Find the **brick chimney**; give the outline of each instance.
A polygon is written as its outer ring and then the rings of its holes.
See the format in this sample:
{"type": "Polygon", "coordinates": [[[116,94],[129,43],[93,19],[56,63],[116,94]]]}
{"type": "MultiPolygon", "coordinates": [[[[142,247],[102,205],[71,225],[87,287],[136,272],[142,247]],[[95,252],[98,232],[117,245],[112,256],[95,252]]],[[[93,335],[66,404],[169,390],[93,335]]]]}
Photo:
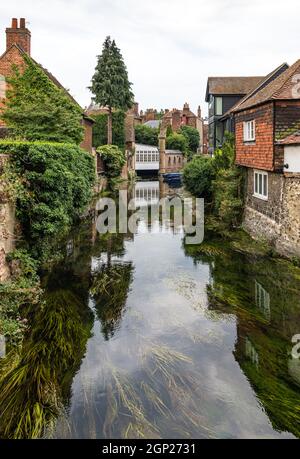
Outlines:
{"type": "Polygon", "coordinates": [[[18,21],[17,17],[12,19],[11,27],[6,29],[6,49],[8,49],[14,44],[18,45],[21,48],[28,54],[30,55],[31,47],[31,35],[30,31],[26,27],[25,18],[21,18],[19,26],[18,28],[18,21]]]}

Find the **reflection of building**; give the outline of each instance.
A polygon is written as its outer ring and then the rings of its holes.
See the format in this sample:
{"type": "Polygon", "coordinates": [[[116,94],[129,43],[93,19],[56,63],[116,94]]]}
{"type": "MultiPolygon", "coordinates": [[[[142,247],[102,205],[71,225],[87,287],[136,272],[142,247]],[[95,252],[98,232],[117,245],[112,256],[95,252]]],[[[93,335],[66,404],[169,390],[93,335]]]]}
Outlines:
{"type": "Polygon", "coordinates": [[[256,304],[263,314],[269,321],[271,317],[270,299],[270,295],[269,294],[263,287],[260,283],[255,280],[255,300],[256,304]]]}
{"type": "Polygon", "coordinates": [[[137,206],[143,204],[156,204],[158,203],[160,198],[159,195],[160,195],[159,188],[159,181],[140,181],[142,182],[137,182],[135,186],[135,201],[137,206]]]}
{"type": "Polygon", "coordinates": [[[215,257],[211,266],[212,280],[209,289],[209,309],[222,314],[236,314],[236,341],[233,354],[250,383],[252,388],[267,414],[274,429],[283,432],[289,432],[300,437],[299,423],[294,422],[299,418],[299,391],[295,385],[300,379],[300,364],[293,362],[289,357],[292,347],[291,337],[299,332],[299,300],[300,284],[291,275],[291,278],[272,262],[254,263],[247,259],[236,254],[232,257],[228,256],[215,257]],[[255,277],[261,281],[252,281],[255,277]],[[264,274],[259,277],[260,271],[264,274]]]}

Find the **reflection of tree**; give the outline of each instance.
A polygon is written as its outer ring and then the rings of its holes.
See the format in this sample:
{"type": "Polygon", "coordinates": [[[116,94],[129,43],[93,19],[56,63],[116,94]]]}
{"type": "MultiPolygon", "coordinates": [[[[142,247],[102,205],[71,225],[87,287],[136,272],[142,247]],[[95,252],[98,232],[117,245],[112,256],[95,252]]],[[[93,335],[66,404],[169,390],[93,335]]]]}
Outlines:
{"type": "Polygon", "coordinates": [[[31,318],[31,332],[25,341],[20,355],[7,372],[4,367],[0,379],[0,407],[1,417],[0,434],[1,438],[33,438],[40,437],[47,427],[52,426],[62,406],[63,397],[68,397],[71,381],[84,353],[85,347],[91,325],[90,316],[83,304],[74,293],[68,290],[55,290],[43,297],[44,303],[28,314],[31,318]]]}
{"type": "MultiPolygon", "coordinates": [[[[288,373],[289,355],[291,348],[291,337],[300,331],[299,307],[300,299],[300,286],[299,277],[294,276],[293,269],[288,263],[281,261],[275,261],[237,254],[223,247],[222,254],[210,255],[212,283],[208,286],[209,306],[210,311],[218,311],[222,313],[235,314],[237,318],[237,341],[234,355],[247,377],[270,418],[274,429],[281,431],[289,431],[300,438],[300,414],[299,389],[288,373]]],[[[197,262],[201,262],[202,255],[207,263],[208,255],[203,251],[204,255],[195,247],[188,252],[197,262]]]]}
{"type": "Polygon", "coordinates": [[[112,263],[110,259],[107,264],[102,266],[100,270],[94,276],[91,292],[94,298],[97,315],[102,325],[102,332],[107,340],[113,336],[121,321],[123,311],[126,301],[130,284],[132,280],[132,274],[133,268],[131,263],[112,263]]]}

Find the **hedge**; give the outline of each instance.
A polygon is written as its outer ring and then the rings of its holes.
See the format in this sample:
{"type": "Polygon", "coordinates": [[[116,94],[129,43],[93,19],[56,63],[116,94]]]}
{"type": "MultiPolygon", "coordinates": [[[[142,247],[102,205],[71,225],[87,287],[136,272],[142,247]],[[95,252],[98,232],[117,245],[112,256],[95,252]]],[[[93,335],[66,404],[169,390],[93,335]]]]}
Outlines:
{"type": "Polygon", "coordinates": [[[18,178],[22,189],[18,191],[16,202],[17,216],[21,224],[26,239],[31,242],[38,241],[42,238],[52,238],[67,231],[74,221],[82,213],[92,197],[92,188],[95,178],[95,170],[94,159],[91,155],[74,144],[57,143],[36,141],[37,142],[1,140],[0,145],[0,153],[10,154],[10,167],[18,178]]]}

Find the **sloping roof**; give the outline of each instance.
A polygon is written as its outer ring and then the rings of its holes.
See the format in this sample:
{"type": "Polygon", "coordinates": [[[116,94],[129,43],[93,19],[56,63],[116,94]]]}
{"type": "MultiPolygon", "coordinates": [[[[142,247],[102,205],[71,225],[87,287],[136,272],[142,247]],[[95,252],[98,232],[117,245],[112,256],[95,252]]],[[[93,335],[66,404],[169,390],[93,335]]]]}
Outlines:
{"type": "Polygon", "coordinates": [[[244,95],[248,93],[265,77],[261,76],[253,76],[251,77],[209,77],[207,83],[206,96],[206,100],[208,103],[209,96],[210,94],[215,95],[244,95]]]}
{"type": "Polygon", "coordinates": [[[233,111],[238,111],[238,108],[246,101],[251,97],[253,96],[281,74],[282,73],[290,67],[287,63],[283,63],[271,72],[264,78],[247,94],[241,99],[223,115],[222,119],[224,119],[228,117],[233,111]]]}
{"type": "Polygon", "coordinates": [[[143,124],[149,127],[154,128],[159,128],[161,121],[159,120],[150,120],[144,123],[143,124]]]}
{"type": "Polygon", "coordinates": [[[0,56],[0,61],[12,47],[16,47],[18,50],[22,55],[26,55],[44,72],[47,76],[57,87],[65,92],[65,93],[72,101],[75,104],[82,110],[82,114],[84,118],[89,120],[89,121],[93,122],[95,121],[90,118],[89,118],[80,105],[73,97],[67,89],[58,81],[54,75],[50,72],[34,59],[25,52],[18,44],[14,43],[0,56]]]}
{"type": "Polygon", "coordinates": [[[158,152],[158,147],[156,146],[141,144],[136,144],[135,146],[137,151],[138,150],[157,150],[158,152]]]}
{"type": "Polygon", "coordinates": [[[282,145],[291,145],[300,144],[300,131],[294,132],[296,133],[291,134],[283,139],[277,141],[276,143],[282,145]]]}
{"type": "Polygon", "coordinates": [[[272,80],[268,84],[263,86],[260,90],[255,92],[251,97],[248,97],[232,110],[234,112],[240,111],[260,104],[271,100],[294,99],[300,99],[300,97],[294,97],[292,93],[292,89],[295,83],[292,80],[292,78],[295,74],[300,73],[300,60],[297,60],[293,65],[289,67],[276,78],[272,80]]]}

